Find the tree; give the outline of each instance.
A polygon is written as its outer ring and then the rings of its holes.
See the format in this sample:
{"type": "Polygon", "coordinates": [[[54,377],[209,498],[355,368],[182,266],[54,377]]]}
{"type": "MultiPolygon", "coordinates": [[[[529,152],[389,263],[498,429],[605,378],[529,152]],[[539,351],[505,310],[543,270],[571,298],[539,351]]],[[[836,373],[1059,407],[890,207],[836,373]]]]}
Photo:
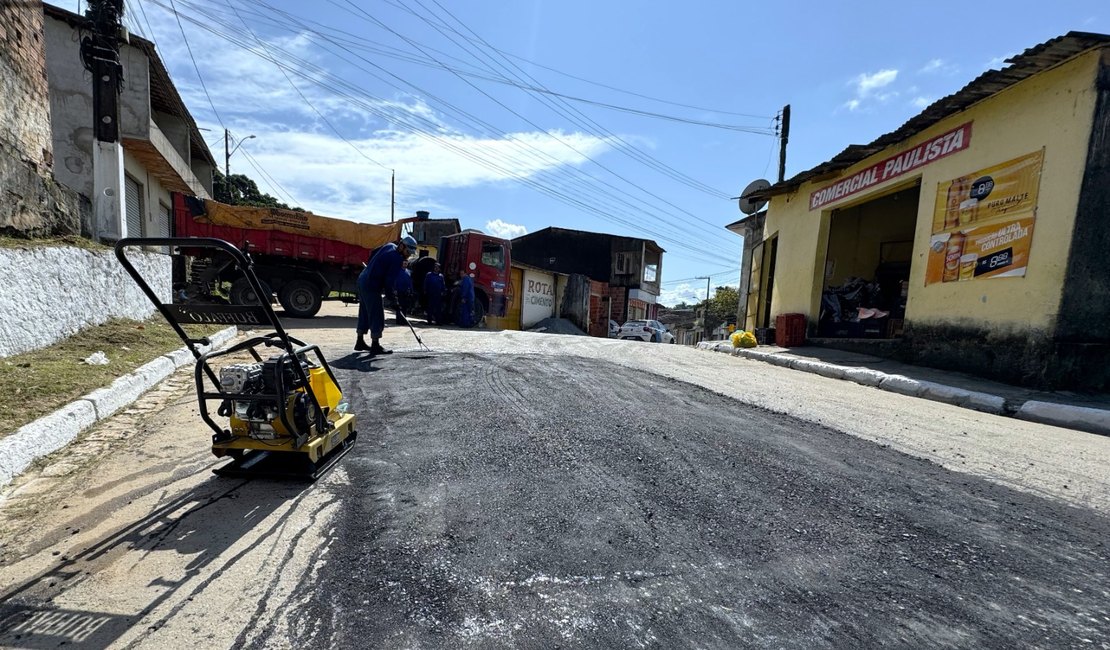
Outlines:
{"type": "Polygon", "coordinates": [[[715,288],[715,293],[708,301],[704,300],[699,302],[696,307],[699,314],[706,314],[706,307],[708,303],[708,314],[701,316],[701,326],[706,333],[724,322],[735,323],[739,302],[738,290],[734,287],[728,286],[721,286],[715,288]]]}
{"type": "Polygon", "coordinates": [[[304,212],[301,207],[291,207],[268,194],[261,192],[254,180],[243,174],[232,174],[228,178],[220,171],[216,169],[213,176],[213,187],[215,200],[232,205],[240,205],[260,207],[273,207],[304,212]]]}

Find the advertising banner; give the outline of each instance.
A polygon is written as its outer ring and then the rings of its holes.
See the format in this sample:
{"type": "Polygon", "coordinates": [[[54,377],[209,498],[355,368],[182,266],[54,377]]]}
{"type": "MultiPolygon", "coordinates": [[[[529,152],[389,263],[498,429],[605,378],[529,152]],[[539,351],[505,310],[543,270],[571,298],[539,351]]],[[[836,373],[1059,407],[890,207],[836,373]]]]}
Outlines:
{"type": "Polygon", "coordinates": [[[1037,203],[1039,184],[1043,158],[1042,150],[940,184],[937,193],[933,222],[933,234],[992,221],[1017,214],[1033,212],[1037,203]]]}
{"type": "Polygon", "coordinates": [[[1021,277],[1025,275],[1033,233],[1043,155],[1042,150],[938,184],[925,283],[966,281],[981,278],[1006,277],[1021,277]]]}

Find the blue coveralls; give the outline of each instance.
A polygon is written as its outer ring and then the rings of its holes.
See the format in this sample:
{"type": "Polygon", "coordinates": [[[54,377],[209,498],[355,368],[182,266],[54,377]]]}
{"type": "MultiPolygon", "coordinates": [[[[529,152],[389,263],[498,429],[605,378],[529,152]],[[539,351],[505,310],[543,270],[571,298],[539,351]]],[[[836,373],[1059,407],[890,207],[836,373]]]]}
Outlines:
{"type": "Polygon", "coordinates": [[[384,329],[384,318],[383,291],[394,294],[398,275],[401,271],[403,259],[396,244],[390,243],[378,249],[358,278],[359,306],[357,333],[363,335],[369,332],[372,339],[379,339],[384,329]]]}
{"type": "Polygon", "coordinates": [[[413,281],[410,273],[408,269],[403,269],[398,273],[395,285],[395,297],[398,305],[406,315],[410,312],[412,305],[413,281]]]}
{"type": "Polygon", "coordinates": [[[424,279],[424,289],[426,301],[426,309],[429,320],[437,324],[443,319],[443,300],[445,289],[445,282],[442,274],[434,272],[429,272],[424,279]]]}
{"type": "Polygon", "coordinates": [[[464,275],[460,281],[458,287],[459,294],[456,318],[456,324],[461,327],[468,328],[474,326],[473,309],[475,298],[473,279],[468,275],[464,275]]]}

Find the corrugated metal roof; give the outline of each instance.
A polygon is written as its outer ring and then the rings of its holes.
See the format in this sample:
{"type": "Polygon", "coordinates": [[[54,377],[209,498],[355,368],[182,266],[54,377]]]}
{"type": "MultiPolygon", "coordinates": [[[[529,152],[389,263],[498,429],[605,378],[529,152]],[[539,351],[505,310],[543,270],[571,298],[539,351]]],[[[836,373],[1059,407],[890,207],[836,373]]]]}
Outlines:
{"type": "Polygon", "coordinates": [[[1006,60],[1010,65],[1003,69],[987,71],[956,92],[933,103],[896,130],[881,136],[868,145],[850,145],[830,160],[781,182],[753,196],[766,197],[791,192],[810,179],[839,172],[891,146],[909,139],[940,121],[957,113],[1032,76],[1057,66],[1088,50],[1110,45],[1110,35],[1073,31],[1032,47],[1020,54],[1006,60]]]}

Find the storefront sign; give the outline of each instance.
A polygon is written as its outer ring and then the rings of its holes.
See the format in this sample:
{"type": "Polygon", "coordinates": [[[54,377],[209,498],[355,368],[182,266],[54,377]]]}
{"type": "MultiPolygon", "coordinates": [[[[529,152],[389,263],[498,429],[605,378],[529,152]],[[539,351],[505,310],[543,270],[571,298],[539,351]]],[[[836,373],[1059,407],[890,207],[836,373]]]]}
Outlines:
{"type": "Polygon", "coordinates": [[[556,311],[556,279],[552,274],[538,272],[526,269],[522,281],[522,326],[526,328],[546,318],[554,316],[556,311]]]}
{"type": "Polygon", "coordinates": [[[941,282],[965,281],[980,278],[1024,276],[1029,258],[1043,157],[1043,150],[942,183],[938,186],[926,274],[926,285],[941,282]]]}
{"type": "Polygon", "coordinates": [[[847,178],[813,192],[810,197],[810,209],[813,210],[857,193],[879,184],[913,171],[942,158],[965,149],[969,146],[972,129],[972,122],[968,122],[958,127],[916,147],[881,161],[847,178]]]}

